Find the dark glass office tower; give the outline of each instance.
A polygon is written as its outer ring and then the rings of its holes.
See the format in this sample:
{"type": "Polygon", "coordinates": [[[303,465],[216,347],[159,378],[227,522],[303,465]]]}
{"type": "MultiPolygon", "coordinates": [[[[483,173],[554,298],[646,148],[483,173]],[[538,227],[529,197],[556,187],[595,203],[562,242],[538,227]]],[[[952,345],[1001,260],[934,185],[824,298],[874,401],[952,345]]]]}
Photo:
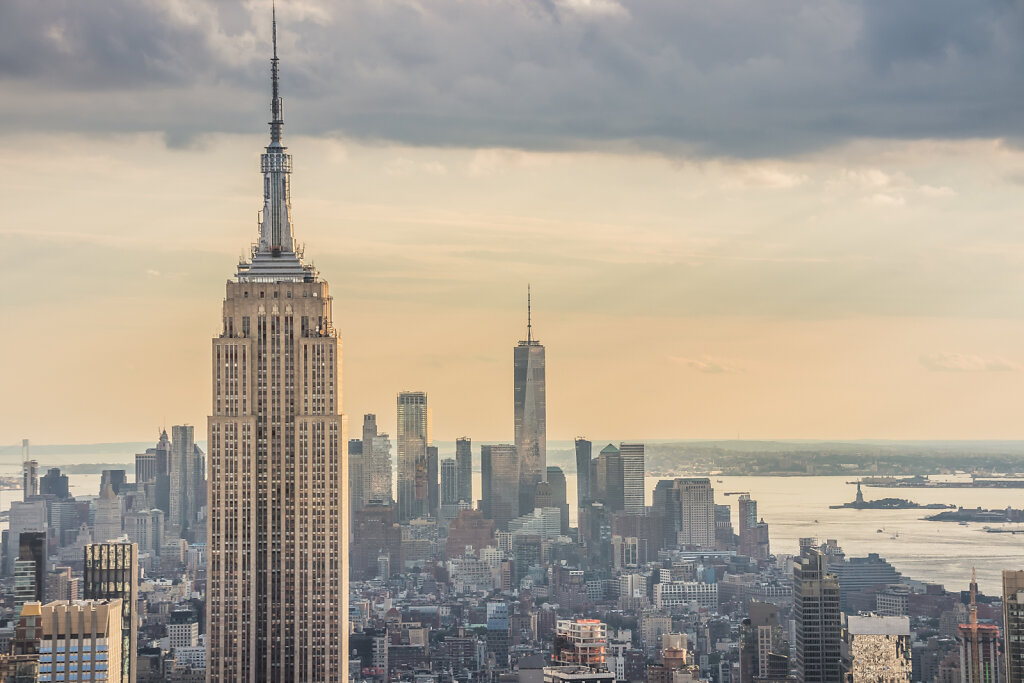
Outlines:
{"type": "Polygon", "coordinates": [[[575,441],[576,466],[577,478],[577,499],[578,511],[583,508],[586,502],[592,499],[591,465],[592,455],[592,443],[588,440],[582,437],[577,437],[575,441]]]}
{"type": "Polygon", "coordinates": [[[520,498],[519,485],[520,481],[519,468],[519,459],[514,446],[509,444],[481,446],[482,494],[481,502],[484,517],[494,521],[496,529],[507,530],[509,521],[521,515],[518,507],[520,498]]]}
{"type": "Polygon", "coordinates": [[[472,470],[472,445],[470,437],[459,437],[456,442],[456,452],[458,500],[473,504],[472,470]]]}

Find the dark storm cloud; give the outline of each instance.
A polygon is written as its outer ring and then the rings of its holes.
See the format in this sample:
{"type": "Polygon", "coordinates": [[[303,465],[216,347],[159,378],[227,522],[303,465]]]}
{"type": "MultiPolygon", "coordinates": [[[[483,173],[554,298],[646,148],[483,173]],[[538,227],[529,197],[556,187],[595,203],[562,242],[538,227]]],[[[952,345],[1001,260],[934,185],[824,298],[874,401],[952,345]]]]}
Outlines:
{"type": "MultiPolygon", "coordinates": [[[[513,0],[317,3],[282,0],[280,4],[282,69],[289,132],[441,146],[512,146],[541,149],[610,147],[743,156],[795,154],[861,137],[902,138],[1019,137],[1023,127],[1024,93],[1018,78],[1024,67],[1024,11],[1020,2],[939,0],[925,2],[697,0],[513,0]]],[[[111,0],[104,2],[7,0],[0,11],[0,109],[9,130],[105,132],[161,131],[171,144],[182,145],[207,132],[254,132],[265,118],[269,7],[231,1],[111,0]]]]}

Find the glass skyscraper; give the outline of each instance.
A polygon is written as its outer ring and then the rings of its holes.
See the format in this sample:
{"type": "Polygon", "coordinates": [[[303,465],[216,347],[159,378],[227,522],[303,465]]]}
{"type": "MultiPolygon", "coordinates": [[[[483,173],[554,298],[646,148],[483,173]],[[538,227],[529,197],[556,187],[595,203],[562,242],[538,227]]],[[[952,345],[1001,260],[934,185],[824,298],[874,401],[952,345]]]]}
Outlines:
{"type": "Polygon", "coordinates": [[[527,339],[519,341],[514,350],[514,423],[515,445],[520,462],[519,514],[526,514],[533,510],[536,485],[546,477],[546,404],[545,347],[532,337],[532,320],[528,292],[528,312],[527,339]]]}

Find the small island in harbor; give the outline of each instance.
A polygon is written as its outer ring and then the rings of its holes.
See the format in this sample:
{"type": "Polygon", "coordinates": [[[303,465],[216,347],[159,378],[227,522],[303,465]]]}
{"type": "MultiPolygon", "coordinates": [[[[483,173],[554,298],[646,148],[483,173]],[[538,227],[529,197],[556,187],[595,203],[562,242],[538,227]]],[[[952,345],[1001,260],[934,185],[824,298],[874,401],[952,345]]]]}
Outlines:
{"type": "Polygon", "coordinates": [[[1024,510],[1011,508],[987,510],[979,507],[972,509],[960,507],[956,509],[928,516],[924,519],[932,521],[957,522],[965,524],[969,522],[1004,523],[1015,523],[1024,522],[1024,510]]]}
{"type": "Polygon", "coordinates": [[[831,505],[829,509],[842,509],[846,508],[857,509],[882,509],[886,510],[899,509],[947,509],[954,508],[954,505],[937,503],[927,504],[921,504],[904,499],[896,498],[886,498],[869,501],[864,500],[860,482],[858,483],[856,497],[854,501],[836,505],[831,505]]]}

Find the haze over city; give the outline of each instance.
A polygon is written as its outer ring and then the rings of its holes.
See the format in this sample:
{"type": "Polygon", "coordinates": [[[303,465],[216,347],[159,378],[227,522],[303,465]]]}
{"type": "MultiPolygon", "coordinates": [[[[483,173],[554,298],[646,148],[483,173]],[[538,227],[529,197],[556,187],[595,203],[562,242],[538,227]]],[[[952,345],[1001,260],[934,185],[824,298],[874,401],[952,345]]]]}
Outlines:
{"type": "MultiPolygon", "coordinates": [[[[583,1],[464,4],[443,0],[426,3],[287,2],[280,34],[290,147],[296,156],[295,232],[334,286],[336,324],[344,340],[346,413],[379,412],[387,429],[396,392],[425,389],[432,399],[436,438],[508,439],[511,347],[525,333],[525,289],[533,286],[535,332],[548,348],[549,433],[554,440],[600,431],[644,438],[1020,438],[1018,406],[1024,397],[1021,242],[1021,118],[1019,5],[931,2],[927,16],[887,3],[830,2],[777,4],[583,1]]],[[[5,215],[0,273],[4,391],[0,401],[0,444],[151,440],[166,419],[203,425],[210,408],[209,339],[219,326],[220,288],[258,226],[258,153],[264,137],[268,3],[8,2],[0,25],[5,215]]]]}
{"type": "Polygon", "coordinates": [[[1018,408],[1024,395],[1021,219],[1024,4],[643,0],[107,0],[8,0],[0,10],[0,103],[3,185],[0,434],[0,683],[1024,683],[1023,449],[1018,408]]]}

